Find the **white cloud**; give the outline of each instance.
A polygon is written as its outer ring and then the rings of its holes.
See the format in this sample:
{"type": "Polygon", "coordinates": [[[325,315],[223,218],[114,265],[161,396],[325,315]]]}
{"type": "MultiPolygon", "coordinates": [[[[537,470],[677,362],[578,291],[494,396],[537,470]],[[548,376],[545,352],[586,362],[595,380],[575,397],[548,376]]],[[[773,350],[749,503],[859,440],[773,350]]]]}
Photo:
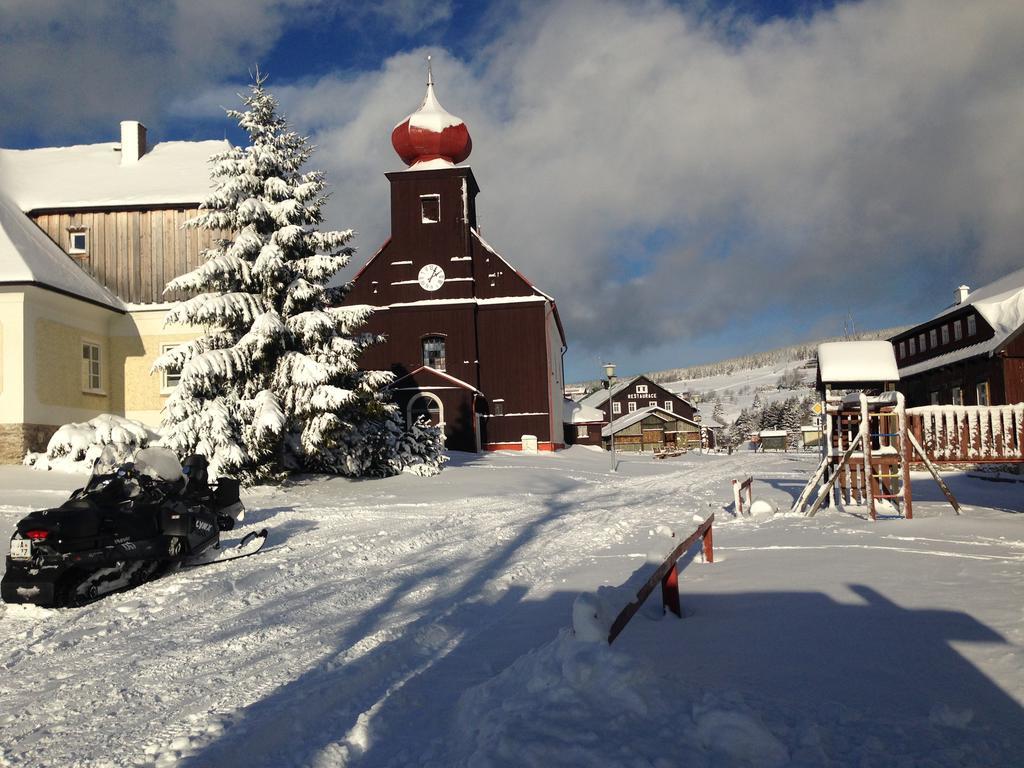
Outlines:
{"type": "MultiPolygon", "coordinates": [[[[673,345],[733,324],[760,323],[759,312],[801,310],[791,325],[810,327],[821,314],[851,307],[862,325],[882,326],[908,314],[906,301],[927,301],[917,318],[940,307],[955,284],[991,278],[1018,266],[1024,233],[1024,55],[1024,4],[997,1],[915,0],[860,2],[807,18],[751,28],[739,43],[713,24],[661,3],[634,4],[605,1],[532,8],[470,62],[433,51],[439,98],[450,111],[466,119],[475,141],[471,163],[482,188],[479,212],[488,239],[537,283],[556,296],[576,350],[597,349],[615,334],[629,347],[673,345]],[[667,246],[645,254],[640,240],[653,230],[667,246]],[[891,307],[890,316],[864,317],[891,307]]],[[[418,104],[423,88],[423,50],[392,57],[381,71],[278,90],[290,117],[322,147],[315,159],[335,186],[331,223],[361,230],[362,261],[388,233],[388,188],[382,172],[401,167],[389,144],[390,128],[418,104]]]]}

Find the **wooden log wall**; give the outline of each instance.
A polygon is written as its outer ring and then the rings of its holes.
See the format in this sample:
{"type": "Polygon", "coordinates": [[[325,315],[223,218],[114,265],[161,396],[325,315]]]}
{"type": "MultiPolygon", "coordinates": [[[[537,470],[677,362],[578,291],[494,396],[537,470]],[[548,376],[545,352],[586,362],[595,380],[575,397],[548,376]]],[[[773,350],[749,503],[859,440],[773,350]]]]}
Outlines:
{"type": "Polygon", "coordinates": [[[94,278],[126,302],[146,304],[181,300],[186,297],[179,292],[164,295],[163,290],[168,281],[202,264],[202,251],[210,246],[219,233],[183,228],[184,223],[197,214],[197,207],[184,208],[102,211],[46,212],[30,214],[37,225],[66,252],[70,252],[70,231],[78,229],[84,230],[88,237],[88,253],[71,255],[94,278]]]}

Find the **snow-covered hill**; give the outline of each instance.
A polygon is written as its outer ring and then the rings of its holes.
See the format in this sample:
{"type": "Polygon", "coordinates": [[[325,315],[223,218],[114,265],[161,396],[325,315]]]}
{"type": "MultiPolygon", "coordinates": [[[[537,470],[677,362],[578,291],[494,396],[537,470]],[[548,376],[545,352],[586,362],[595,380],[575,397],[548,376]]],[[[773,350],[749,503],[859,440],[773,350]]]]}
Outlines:
{"type": "MultiPolygon", "coordinates": [[[[814,456],[787,454],[692,455],[661,461],[629,456],[612,475],[607,454],[578,447],[552,455],[460,455],[436,478],[397,477],[364,482],[317,478],[248,493],[246,526],[229,537],[266,525],[272,532],[266,550],[257,557],[170,576],[79,610],[0,606],[0,766],[552,766],[1013,765],[1024,752],[1024,615],[1024,498],[1019,485],[948,476],[966,511],[954,518],[930,478],[914,475],[915,519],[876,522],[829,511],[807,518],[732,518],[730,479],[754,474],[754,494],[785,510],[813,468],[814,456]],[[661,616],[654,603],[639,613],[612,647],[573,638],[573,603],[580,594],[637,580],[704,516],[716,512],[714,565],[689,560],[681,579],[684,620],[661,616]]],[[[0,528],[6,533],[27,509],[57,504],[80,479],[5,466],[0,528]]]]}

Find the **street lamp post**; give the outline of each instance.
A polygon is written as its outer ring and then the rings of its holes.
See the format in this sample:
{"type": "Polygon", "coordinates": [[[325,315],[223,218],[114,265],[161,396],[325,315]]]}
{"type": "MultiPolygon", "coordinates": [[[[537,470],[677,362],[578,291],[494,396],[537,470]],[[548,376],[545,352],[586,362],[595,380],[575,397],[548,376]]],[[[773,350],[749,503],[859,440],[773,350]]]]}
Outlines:
{"type": "Polygon", "coordinates": [[[609,430],[610,444],[611,466],[611,472],[616,472],[616,462],[614,436],[614,432],[612,428],[612,423],[614,419],[612,399],[612,389],[615,379],[615,373],[616,365],[613,363],[605,363],[603,367],[607,379],[608,397],[609,430]]]}

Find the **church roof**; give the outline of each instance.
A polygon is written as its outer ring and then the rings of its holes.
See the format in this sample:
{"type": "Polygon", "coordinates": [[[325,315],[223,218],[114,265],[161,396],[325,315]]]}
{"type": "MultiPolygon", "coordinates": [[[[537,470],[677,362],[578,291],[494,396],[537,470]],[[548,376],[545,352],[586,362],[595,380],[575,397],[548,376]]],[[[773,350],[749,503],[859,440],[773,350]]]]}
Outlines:
{"type": "Polygon", "coordinates": [[[117,311],[125,311],[124,303],[94,280],[40,229],[31,219],[27,217],[4,191],[0,189],[0,285],[35,285],[71,295],[117,311]]]}

